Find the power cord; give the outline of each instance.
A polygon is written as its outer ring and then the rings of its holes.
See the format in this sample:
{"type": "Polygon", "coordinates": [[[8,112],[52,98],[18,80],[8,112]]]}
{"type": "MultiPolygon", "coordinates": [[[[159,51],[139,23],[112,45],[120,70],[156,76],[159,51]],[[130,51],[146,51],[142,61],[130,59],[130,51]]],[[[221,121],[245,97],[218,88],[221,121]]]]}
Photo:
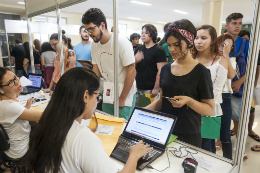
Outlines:
{"type": "MultiPolygon", "coordinates": [[[[195,153],[193,153],[190,151],[186,149],[190,147],[186,147],[180,146],[179,149],[177,149],[174,147],[170,147],[168,148],[173,148],[173,150],[169,150],[175,157],[182,158],[186,157],[190,154],[191,157],[195,160],[196,160],[193,156],[193,154],[198,154],[198,151],[195,150],[195,153]],[[185,149],[185,150],[187,154],[183,156],[182,157],[183,153],[181,150],[184,149],[185,149]],[[181,153],[179,155],[176,153],[181,153]]],[[[191,147],[190,149],[192,149],[191,147]]]]}
{"type": "Polygon", "coordinates": [[[156,169],[149,164],[148,163],[147,168],[157,170],[155,171],[162,172],[166,170],[166,169],[170,168],[170,162],[168,154],[167,150],[168,152],[168,148],[166,148],[166,151],[165,149],[167,157],[169,165],[169,166],[162,170],[160,170],[156,169]]]}

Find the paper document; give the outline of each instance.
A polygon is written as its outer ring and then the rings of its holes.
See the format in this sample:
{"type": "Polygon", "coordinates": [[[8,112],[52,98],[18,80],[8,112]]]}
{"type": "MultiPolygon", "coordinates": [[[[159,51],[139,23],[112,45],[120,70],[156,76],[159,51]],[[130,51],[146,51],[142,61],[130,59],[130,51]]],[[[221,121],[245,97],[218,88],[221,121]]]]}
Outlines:
{"type": "MultiPolygon", "coordinates": [[[[104,82],[103,100],[104,104],[105,103],[113,104],[114,102],[114,83],[112,82],[104,82]]],[[[132,87],[129,92],[126,99],[125,104],[125,106],[132,107],[133,99],[133,97],[135,93],[135,89],[134,88],[136,87],[132,87]]],[[[119,96],[121,95],[124,85],[123,83],[119,83],[119,89],[118,87],[119,92],[119,96]]]]}
{"type": "Polygon", "coordinates": [[[20,80],[22,87],[28,86],[32,85],[32,81],[31,81],[25,77],[23,75],[20,79],[20,80]]]}
{"type": "Polygon", "coordinates": [[[116,126],[111,126],[99,124],[98,125],[97,129],[95,133],[97,134],[108,135],[112,135],[113,131],[115,127],[116,126]]]}
{"type": "Polygon", "coordinates": [[[209,159],[203,157],[197,154],[194,154],[193,156],[196,160],[198,162],[198,166],[199,166],[211,172],[215,170],[215,169],[219,167],[219,165],[215,162],[209,159]]]}

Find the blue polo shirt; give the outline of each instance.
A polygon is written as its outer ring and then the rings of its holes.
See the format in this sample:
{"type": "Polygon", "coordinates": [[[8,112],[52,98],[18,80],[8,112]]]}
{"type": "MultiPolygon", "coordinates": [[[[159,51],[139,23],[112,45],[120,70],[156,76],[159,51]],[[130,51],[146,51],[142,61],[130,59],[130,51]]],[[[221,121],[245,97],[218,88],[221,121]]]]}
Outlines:
{"type": "MultiPolygon", "coordinates": [[[[236,40],[235,43],[235,53],[229,56],[231,57],[235,57],[235,56],[238,52],[243,39],[243,38],[239,36],[236,40]]],[[[249,40],[246,45],[246,48],[244,53],[246,61],[247,61],[248,56],[249,42],[249,40]]]]}
{"type": "MultiPolygon", "coordinates": [[[[75,52],[76,56],[76,60],[80,59],[81,60],[92,60],[91,53],[91,42],[88,44],[84,45],[81,43],[78,44],[74,46],[73,51],[75,52]]],[[[76,62],[76,67],[83,67],[77,60],[76,62]]]]}

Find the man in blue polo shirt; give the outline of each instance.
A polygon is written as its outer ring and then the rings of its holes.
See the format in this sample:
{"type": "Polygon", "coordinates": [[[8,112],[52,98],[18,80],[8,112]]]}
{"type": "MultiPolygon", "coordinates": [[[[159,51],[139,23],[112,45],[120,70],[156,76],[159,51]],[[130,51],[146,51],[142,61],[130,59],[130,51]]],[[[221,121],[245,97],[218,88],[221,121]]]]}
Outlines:
{"type": "MultiPolygon", "coordinates": [[[[82,38],[82,42],[74,46],[73,51],[75,52],[76,56],[76,60],[88,60],[92,60],[91,53],[91,41],[89,40],[89,36],[85,31],[85,27],[86,26],[82,25],[79,30],[79,34],[81,37],[82,38]]],[[[82,67],[82,65],[77,61],[76,62],[76,66],[78,67],[82,67]]]]}

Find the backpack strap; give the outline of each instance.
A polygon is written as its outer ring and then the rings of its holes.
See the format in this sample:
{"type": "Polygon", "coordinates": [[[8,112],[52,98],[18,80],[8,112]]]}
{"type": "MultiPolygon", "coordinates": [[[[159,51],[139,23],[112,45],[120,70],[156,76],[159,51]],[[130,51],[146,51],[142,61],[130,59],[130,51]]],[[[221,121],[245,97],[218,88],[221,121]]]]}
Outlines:
{"type": "Polygon", "coordinates": [[[243,39],[241,42],[240,47],[238,53],[240,54],[241,53],[245,53],[247,42],[248,40],[247,39],[243,39]]]}

